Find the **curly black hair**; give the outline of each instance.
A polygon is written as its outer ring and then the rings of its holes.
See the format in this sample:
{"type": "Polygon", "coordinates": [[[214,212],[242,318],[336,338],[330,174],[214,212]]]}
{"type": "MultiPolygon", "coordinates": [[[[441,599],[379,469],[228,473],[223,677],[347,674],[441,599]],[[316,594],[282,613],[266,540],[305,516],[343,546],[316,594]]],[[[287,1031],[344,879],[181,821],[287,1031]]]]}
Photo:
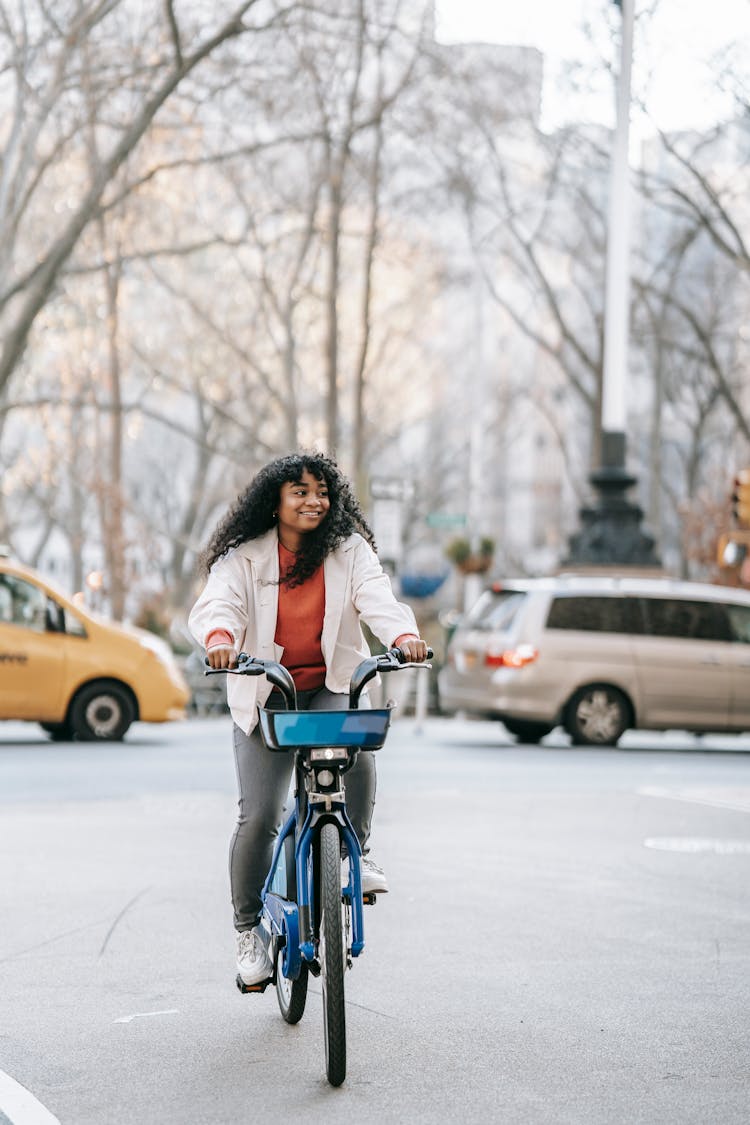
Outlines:
{"type": "Polygon", "coordinates": [[[306,533],[293,566],[284,576],[283,583],[291,587],[298,586],[310,577],[329,554],[354,532],[359,532],[375,550],[374,538],[349,482],[332,458],[317,452],[301,451],[277,458],[261,469],[217,526],[202,557],[202,565],[205,572],[231,549],[244,542],[261,536],[273,527],[283,484],[300,480],[305,469],[328,487],[330,508],[319,527],[306,533]]]}

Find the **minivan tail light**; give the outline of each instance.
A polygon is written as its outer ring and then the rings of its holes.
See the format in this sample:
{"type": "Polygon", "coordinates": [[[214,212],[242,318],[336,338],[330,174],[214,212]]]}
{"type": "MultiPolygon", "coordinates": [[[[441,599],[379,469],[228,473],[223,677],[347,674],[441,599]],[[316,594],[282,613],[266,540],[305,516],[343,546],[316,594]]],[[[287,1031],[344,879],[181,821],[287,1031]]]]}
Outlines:
{"type": "Polygon", "coordinates": [[[486,667],[499,667],[520,668],[535,661],[538,656],[538,651],[531,645],[523,644],[511,649],[507,649],[500,652],[486,651],[484,661],[486,667]]]}

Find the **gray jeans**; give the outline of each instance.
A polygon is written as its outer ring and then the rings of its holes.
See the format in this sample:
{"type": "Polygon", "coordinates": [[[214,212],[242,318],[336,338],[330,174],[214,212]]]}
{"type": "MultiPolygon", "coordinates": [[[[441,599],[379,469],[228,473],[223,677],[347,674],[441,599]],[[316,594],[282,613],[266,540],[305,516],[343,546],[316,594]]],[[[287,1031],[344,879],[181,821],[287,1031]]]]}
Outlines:
{"type": "MultiPolygon", "coordinates": [[[[293,753],[271,752],[265,746],[258,726],[247,736],[235,723],[233,734],[235,760],[239,791],[239,815],[230,850],[230,876],[235,928],[239,931],[251,929],[257,924],[262,910],[261,893],[270,865],[274,846],[287,800],[293,768],[293,753]]],[[[364,852],[366,851],[375,799],[376,773],[373,752],[361,752],[354,767],[346,775],[347,811],[364,852]]],[[[348,708],[348,696],[333,693],[324,687],[316,691],[298,692],[298,707],[302,710],[335,710],[348,708]]],[[[272,708],[283,706],[278,693],[274,693],[265,705],[272,708]]]]}

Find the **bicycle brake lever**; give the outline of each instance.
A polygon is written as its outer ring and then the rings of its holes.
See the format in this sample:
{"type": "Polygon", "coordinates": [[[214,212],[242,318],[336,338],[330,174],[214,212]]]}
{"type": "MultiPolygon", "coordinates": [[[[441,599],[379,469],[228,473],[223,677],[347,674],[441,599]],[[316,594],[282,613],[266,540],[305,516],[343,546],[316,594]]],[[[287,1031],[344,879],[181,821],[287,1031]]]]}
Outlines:
{"type": "MultiPolygon", "coordinates": [[[[265,670],[262,664],[255,663],[253,658],[244,653],[239,653],[237,667],[231,668],[232,667],[215,669],[208,666],[204,670],[204,676],[219,674],[249,675],[256,676],[263,675],[265,670]]],[[[208,665],[207,656],[204,660],[204,664],[208,665]]]]}

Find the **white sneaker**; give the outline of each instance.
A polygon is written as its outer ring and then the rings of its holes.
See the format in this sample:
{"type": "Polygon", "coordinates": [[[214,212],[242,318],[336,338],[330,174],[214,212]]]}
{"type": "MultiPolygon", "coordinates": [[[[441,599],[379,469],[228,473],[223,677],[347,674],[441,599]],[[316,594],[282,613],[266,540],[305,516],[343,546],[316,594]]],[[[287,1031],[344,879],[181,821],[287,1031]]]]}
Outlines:
{"type": "Polygon", "coordinates": [[[237,967],[239,975],[245,985],[250,986],[261,982],[272,976],[272,962],[267,952],[266,945],[260,932],[261,927],[257,926],[251,930],[239,932],[237,936],[237,967]]]}
{"type": "Polygon", "coordinates": [[[380,866],[367,856],[363,856],[361,862],[361,870],[362,894],[373,893],[387,893],[389,889],[386,877],[384,872],[380,866]]]}

